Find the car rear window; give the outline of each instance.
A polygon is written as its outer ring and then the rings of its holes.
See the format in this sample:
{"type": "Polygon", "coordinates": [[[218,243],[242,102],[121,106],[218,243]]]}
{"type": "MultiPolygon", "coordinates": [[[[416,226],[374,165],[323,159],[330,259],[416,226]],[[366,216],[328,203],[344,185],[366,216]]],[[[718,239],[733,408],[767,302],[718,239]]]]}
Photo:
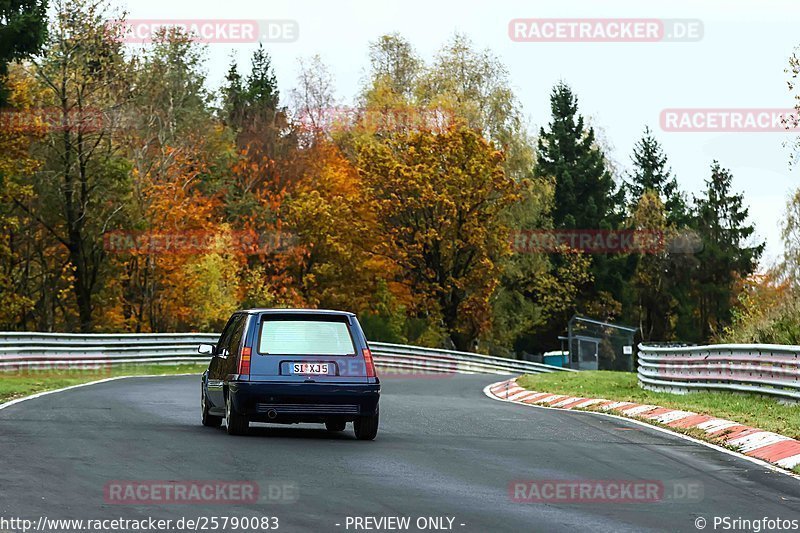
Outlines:
{"type": "Polygon", "coordinates": [[[258,350],[260,354],[274,355],[355,355],[355,349],[347,322],[339,320],[264,318],[261,325],[258,350]]]}

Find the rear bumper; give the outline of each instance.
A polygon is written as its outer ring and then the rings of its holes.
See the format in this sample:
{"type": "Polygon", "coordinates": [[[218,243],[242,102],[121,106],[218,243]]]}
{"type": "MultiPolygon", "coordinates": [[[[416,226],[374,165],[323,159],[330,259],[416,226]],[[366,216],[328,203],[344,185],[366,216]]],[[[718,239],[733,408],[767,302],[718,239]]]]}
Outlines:
{"type": "Polygon", "coordinates": [[[238,412],[246,415],[253,421],[284,423],[303,422],[321,422],[332,419],[354,420],[360,416],[374,415],[377,411],[380,394],[380,384],[312,383],[250,382],[229,382],[228,386],[234,408],[238,412]]]}

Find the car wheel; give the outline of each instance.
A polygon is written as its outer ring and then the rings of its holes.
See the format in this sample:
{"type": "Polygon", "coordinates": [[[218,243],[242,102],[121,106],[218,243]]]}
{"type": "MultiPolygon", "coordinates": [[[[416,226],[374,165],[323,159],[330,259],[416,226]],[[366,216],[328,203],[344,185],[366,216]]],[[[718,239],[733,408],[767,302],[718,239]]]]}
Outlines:
{"type": "Polygon", "coordinates": [[[249,420],[246,415],[243,415],[235,412],[232,402],[230,394],[226,394],[226,430],[229,435],[243,435],[247,433],[249,426],[249,420]]]}
{"type": "Polygon", "coordinates": [[[379,414],[377,409],[375,415],[357,418],[354,422],[354,430],[356,438],[360,440],[374,440],[377,434],[379,422],[379,414]]]}
{"type": "Polygon", "coordinates": [[[222,423],[223,417],[220,416],[210,415],[208,409],[208,402],[206,398],[202,382],[201,385],[201,419],[203,426],[212,427],[220,427],[222,423]]]}
{"type": "Polygon", "coordinates": [[[335,432],[340,432],[346,429],[346,421],[334,420],[329,420],[325,422],[325,426],[328,431],[335,432]]]}

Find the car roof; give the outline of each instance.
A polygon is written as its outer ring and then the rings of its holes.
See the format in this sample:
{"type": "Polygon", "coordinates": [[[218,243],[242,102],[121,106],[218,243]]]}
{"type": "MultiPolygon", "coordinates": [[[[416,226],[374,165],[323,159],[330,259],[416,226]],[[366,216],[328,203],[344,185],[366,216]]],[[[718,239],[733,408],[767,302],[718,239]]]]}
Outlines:
{"type": "Polygon", "coordinates": [[[300,309],[294,308],[290,309],[280,308],[253,308],[251,309],[244,309],[236,312],[242,312],[250,314],[307,314],[330,315],[351,316],[355,316],[355,314],[351,312],[337,310],[319,309],[300,309]]]}

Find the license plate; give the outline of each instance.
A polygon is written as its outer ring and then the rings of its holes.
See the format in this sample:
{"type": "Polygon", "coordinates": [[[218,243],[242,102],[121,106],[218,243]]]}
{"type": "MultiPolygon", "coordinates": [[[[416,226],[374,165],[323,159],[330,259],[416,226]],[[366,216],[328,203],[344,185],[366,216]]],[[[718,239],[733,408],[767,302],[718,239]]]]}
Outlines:
{"type": "Polygon", "coordinates": [[[329,372],[329,363],[292,363],[292,374],[315,375],[327,375],[329,372]]]}

